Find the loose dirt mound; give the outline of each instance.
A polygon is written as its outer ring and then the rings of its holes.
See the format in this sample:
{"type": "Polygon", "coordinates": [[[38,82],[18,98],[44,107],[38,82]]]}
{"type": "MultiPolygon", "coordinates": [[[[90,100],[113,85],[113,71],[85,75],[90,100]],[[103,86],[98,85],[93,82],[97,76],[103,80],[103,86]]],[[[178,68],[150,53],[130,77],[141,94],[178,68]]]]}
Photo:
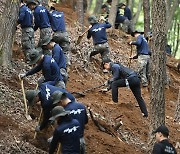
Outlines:
{"type": "MultiPolygon", "coordinates": [[[[87,106],[91,107],[93,114],[98,121],[107,128],[111,128],[118,122],[122,121],[123,125],[118,130],[118,136],[110,135],[100,131],[94,124],[90,118],[85,131],[85,136],[87,147],[87,153],[90,154],[123,154],[144,154],[147,147],[148,139],[148,135],[149,119],[144,119],[141,114],[136,101],[130,90],[126,88],[121,88],[119,91],[119,103],[116,105],[109,105],[105,103],[111,100],[111,93],[109,92],[105,94],[101,93],[98,89],[88,93],[82,98],[78,98],[78,101],[83,103],[87,106]]],[[[39,134],[38,135],[36,140],[33,140],[34,132],[34,128],[37,124],[37,118],[40,112],[40,108],[36,106],[33,110],[33,115],[35,119],[32,121],[27,121],[24,116],[24,110],[22,94],[20,84],[17,75],[22,71],[30,69],[26,64],[19,60],[19,56],[23,54],[18,49],[14,54],[13,68],[7,70],[1,67],[0,78],[0,102],[1,106],[0,111],[0,129],[1,133],[0,140],[0,151],[5,154],[10,153],[30,153],[34,154],[41,153],[47,153],[48,147],[46,140],[52,135],[52,129],[51,127],[39,134]]],[[[101,61],[99,56],[92,58],[90,63],[87,63],[87,59],[83,56],[88,54],[88,52],[92,46],[92,42],[85,38],[79,46],[75,46],[74,42],[75,42],[79,33],[75,21],[76,17],[74,12],[69,8],[62,8],[62,6],[57,8],[65,12],[66,18],[68,25],[68,30],[71,38],[73,54],[72,55],[72,62],[69,81],[67,87],[70,92],[77,91],[83,91],[86,89],[102,84],[108,77],[108,75],[104,75],[100,67],[100,63],[101,61]]],[[[175,108],[178,92],[178,87],[180,83],[173,79],[175,78],[179,78],[179,73],[169,68],[170,76],[172,77],[170,89],[166,89],[166,123],[170,130],[170,138],[175,146],[177,142],[180,142],[180,133],[179,124],[173,122],[175,108]]],[[[128,56],[130,52],[130,48],[127,44],[129,38],[122,32],[114,31],[116,32],[109,32],[109,42],[112,53],[112,59],[121,62],[127,66],[128,56]]],[[[29,76],[25,81],[25,89],[34,89],[39,75],[29,76]]],[[[147,88],[142,89],[142,94],[149,110],[149,93],[147,88]]],[[[135,61],[132,67],[135,67],[135,61]]]]}

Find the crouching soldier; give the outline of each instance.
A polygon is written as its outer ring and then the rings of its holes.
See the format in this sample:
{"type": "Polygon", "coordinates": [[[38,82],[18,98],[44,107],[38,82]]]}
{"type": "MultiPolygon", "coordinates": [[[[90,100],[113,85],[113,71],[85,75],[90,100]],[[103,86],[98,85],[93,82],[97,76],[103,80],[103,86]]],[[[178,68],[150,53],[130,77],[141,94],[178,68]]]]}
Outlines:
{"type": "Polygon", "coordinates": [[[64,93],[63,94],[59,91],[55,91],[52,95],[53,104],[57,104],[58,105],[63,106],[66,111],[70,111],[70,115],[73,119],[77,119],[80,124],[80,152],[81,150],[80,154],[85,154],[86,152],[84,136],[84,132],[85,126],[88,122],[88,118],[86,110],[86,107],[81,103],[79,103],[75,101],[70,100],[67,95],[68,94],[64,93]]]}
{"type": "Polygon", "coordinates": [[[50,154],[54,154],[59,142],[61,145],[61,153],[64,154],[80,154],[80,126],[79,122],[75,119],[72,119],[69,115],[70,112],[69,111],[65,111],[63,107],[60,106],[56,106],[52,111],[52,117],[48,120],[56,120],[58,125],[54,132],[52,140],[50,144],[49,153],[50,154]]]}
{"type": "Polygon", "coordinates": [[[56,91],[58,91],[62,93],[66,92],[67,93],[67,97],[72,101],[75,101],[75,99],[73,95],[65,90],[65,89],[60,88],[50,85],[46,83],[42,83],[38,89],[39,90],[30,90],[26,92],[26,98],[28,101],[28,105],[31,106],[35,105],[36,103],[40,101],[43,111],[43,119],[41,123],[34,129],[38,132],[44,129],[49,123],[49,119],[51,115],[51,111],[56,105],[57,104],[53,104],[53,102],[51,98],[51,95],[56,91]]]}
{"type": "Polygon", "coordinates": [[[44,55],[40,52],[38,50],[34,50],[34,51],[30,56],[31,62],[30,60],[29,65],[32,65],[37,64],[36,66],[26,73],[20,74],[21,79],[22,78],[26,77],[30,75],[32,75],[42,70],[42,73],[44,77],[44,81],[42,82],[54,82],[54,85],[63,88],[65,88],[65,83],[64,85],[63,79],[58,66],[54,59],[50,56],[46,55],[44,55]]]}
{"type": "Polygon", "coordinates": [[[90,54],[90,58],[91,57],[95,55],[100,53],[102,58],[102,60],[108,58],[109,56],[109,51],[110,53],[108,42],[106,33],[106,29],[111,27],[111,24],[107,22],[107,21],[103,24],[98,23],[98,22],[95,16],[90,16],[88,19],[89,23],[93,26],[89,29],[87,37],[89,40],[92,36],[93,39],[94,49],[90,54]]]}
{"type": "Polygon", "coordinates": [[[55,9],[53,6],[50,9],[50,19],[51,27],[54,32],[53,36],[53,40],[61,46],[65,54],[66,62],[67,60],[67,65],[69,66],[71,65],[71,61],[70,44],[69,37],[67,32],[66,29],[65,21],[64,16],[64,12],[60,12],[56,10],[55,9]]]}
{"type": "Polygon", "coordinates": [[[60,71],[61,74],[65,83],[66,83],[68,79],[68,75],[66,69],[67,71],[66,66],[66,61],[65,57],[64,52],[60,46],[58,45],[60,44],[56,44],[50,37],[45,37],[42,46],[43,49],[52,51],[52,58],[55,60],[59,67],[60,71]]]}
{"type": "Polygon", "coordinates": [[[114,103],[118,103],[118,87],[129,87],[134,95],[138,103],[140,108],[143,115],[143,117],[148,117],[148,114],[146,106],[144,101],[141,95],[140,83],[140,79],[139,79],[137,74],[132,70],[120,64],[116,64],[110,61],[112,60],[109,59],[107,59],[103,61],[103,67],[107,70],[112,71],[112,73],[113,77],[109,80],[108,79],[107,85],[109,85],[111,86],[104,91],[107,91],[111,89],[112,89],[112,99],[114,103]]]}

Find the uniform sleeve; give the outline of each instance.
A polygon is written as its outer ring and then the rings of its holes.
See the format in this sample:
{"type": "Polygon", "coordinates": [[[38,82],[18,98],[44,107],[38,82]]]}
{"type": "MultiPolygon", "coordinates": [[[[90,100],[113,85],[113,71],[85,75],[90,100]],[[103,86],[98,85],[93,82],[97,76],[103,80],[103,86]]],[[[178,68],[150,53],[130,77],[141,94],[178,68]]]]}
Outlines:
{"type": "Polygon", "coordinates": [[[32,75],[38,72],[42,69],[42,61],[41,63],[32,69],[28,72],[27,71],[26,76],[32,75]]]}
{"type": "Polygon", "coordinates": [[[105,27],[107,28],[111,28],[113,26],[108,22],[106,21],[105,27]]]}
{"type": "Polygon", "coordinates": [[[39,25],[39,21],[41,21],[38,13],[35,11],[34,14],[34,24],[35,22],[34,31],[36,31],[38,29],[39,25]]]}
{"type": "Polygon", "coordinates": [[[70,93],[67,93],[67,97],[73,102],[75,101],[75,97],[70,93]]]}
{"type": "Polygon", "coordinates": [[[90,30],[89,30],[87,35],[87,39],[90,39],[92,35],[90,30]]]}
{"type": "Polygon", "coordinates": [[[132,42],[132,45],[136,45],[137,46],[141,45],[142,41],[142,37],[138,37],[136,41],[137,42],[132,42]]]}
{"type": "Polygon", "coordinates": [[[114,65],[112,72],[113,70],[113,81],[120,79],[119,78],[119,74],[120,76],[119,71],[119,67],[115,66],[114,65]]]}
{"type": "Polygon", "coordinates": [[[24,19],[25,15],[25,11],[20,9],[18,21],[18,24],[22,23],[22,22],[24,19]]]}
{"type": "Polygon", "coordinates": [[[153,150],[152,154],[161,154],[162,153],[161,150],[161,145],[157,143],[156,143],[153,148],[153,150]]]}
{"type": "Polygon", "coordinates": [[[57,147],[59,140],[59,135],[57,129],[56,129],[53,135],[53,137],[52,141],[50,145],[49,152],[49,154],[54,154],[55,151],[57,147]]]}
{"type": "Polygon", "coordinates": [[[60,53],[56,50],[58,50],[58,48],[54,48],[52,54],[53,52],[53,58],[56,62],[57,64],[60,58],[60,53]],[[58,55],[58,53],[59,53],[59,54],[58,55]]]}

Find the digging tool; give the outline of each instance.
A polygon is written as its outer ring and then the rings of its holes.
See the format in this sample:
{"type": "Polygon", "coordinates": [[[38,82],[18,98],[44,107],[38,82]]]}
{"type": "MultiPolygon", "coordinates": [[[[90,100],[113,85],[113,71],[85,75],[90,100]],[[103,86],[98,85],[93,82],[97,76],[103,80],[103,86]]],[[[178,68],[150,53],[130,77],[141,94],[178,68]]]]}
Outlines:
{"type": "Polygon", "coordinates": [[[72,92],[72,94],[76,94],[80,96],[80,97],[84,97],[86,94],[85,93],[89,92],[102,87],[103,86],[105,86],[105,83],[101,84],[103,85],[99,85],[95,87],[90,88],[82,92],[72,92]]]}
{"type": "Polygon", "coordinates": [[[28,113],[28,109],[26,99],[24,87],[24,84],[23,79],[21,79],[20,75],[19,78],[21,82],[21,86],[23,94],[24,103],[25,109],[25,116],[27,120],[32,120],[32,119],[28,113]]]}
{"type": "Polygon", "coordinates": [[[57,153],[58,154],[60,153],[61,145],[59,143],[57,153]]]}
{"type": "MultiPolygon", "coordinates": [[[[40,116],[39,114],[38,125],[40,123],[42,115],[42,109],[41,107],[40,116]]],[[[37,133],[35,130],[34,137],[33,139],[36,139],[37,133]]]]}
{"type": "Polygon", "coordinates": [[[90,27],[84,31],[78,38],[76,44],[77,45],[80,43],[83,37],[89,30],[92,26],[88,26],[90,27]]]}
{"type": "MultiPolygon", "coordinates": [[[[133,59],[129,58],[128,66],[130,69],[131,61],[133,59]]],[[[131,49],[130,56],[131,58],[133,51],[133,46],[131,44],[131,49]]]]}

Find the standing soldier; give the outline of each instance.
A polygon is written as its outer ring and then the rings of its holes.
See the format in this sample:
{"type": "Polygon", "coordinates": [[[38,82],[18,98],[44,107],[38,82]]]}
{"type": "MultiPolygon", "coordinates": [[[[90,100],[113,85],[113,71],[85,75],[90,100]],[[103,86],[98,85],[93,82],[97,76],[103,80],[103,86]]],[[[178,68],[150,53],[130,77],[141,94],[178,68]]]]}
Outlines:
{"type": "Polygon", "coordinates": [[[84,137],[84,132],[85,126],[88,122],[88,118],[86,110],[86,107],[81,103],[75,102],[77,101],[72,101],[68,98],[66,93],[63,94],[59,91],[55,91],[52,95],[53,104],[57,104],[61,106],[63,106],[66,111],[70,111],[70,115],[73,119],[77,119],[80,124],[80,152],[81,150],[80,154],[85,154],[86,152],[85,142],[84,137]]]}
{"type": "Polygon", "coordinates": [[[42,82],[51,82],[49,83],[53,84],[58,87],[65,88],[65,84],[64,84],[62,76],[60,72],[60,70],[57,64],[54,59],[50,56],[46,55],[44,55],[40,52],[38,50],[34,50],[34,51],[30,56],[31,61],[30,62],[29,64],[32,65],[37,64],[36,66],[26,73],[20,74],[21,79],[22,78],[26,77],[30,75],[32,75],[42,70],[42,73],[44,77],[44,81],[42,82]]]}
{"type": "Polygon", "coordinates": [[[39,1],[37,1],[37,5],[34,5],[33,10],[34,8],[34,20],[35,24],[34,28],[35,32],[39,27],[40,31],[40,39],[38,45],[40,47],[42,46],[42,42],[43,42],[45,36],[51,37],[51,33],[52,33],[51,27],[49,19],[49,13],[48,11],[44,6],[40,5],[39,1]]]}
{"type": "Polygon", "coordinates": [[[63,80],[66,84],[67,83],[68,77],[68,75],[66,67],[66,61],[64,53],[62,49],[59,45],[60,44],[56,44],[50,37],[45,37],[44,40],[46,42],[43,42],[42,47],[43,49],[47,50],[51,50],[52,52],[52,56],[54,60],[55,60],[59,67],[61,75],[63,76],[63,80]]]}
{"type": "Polygon", "coordinates": [[[68,66],[72,65],[71,64],[71,60],[70,45],[69,37],[67,32],[66,29],[64,14],[64,12],[60,12],[56,10],[55,9],[53,6],[51,6],[50,11],[50,19],[51,27],[54,32],[53,36],[53,40],[61,46],[65,54],[67,65],[68,66]]]}
{"type": "Polygon", "coordinates": [[[33,18],[32,11],[28,8],[31,8],[31,5],[37,4],[33,1],[27,1],[27,7],[26,4],[25,5],[24,0],[22,0],[21,3],[21,5],[19,13],[18,24],[20,24],[22,29],[22,41],[21,39],[22,45],[22,49],[24,53],[26,61],[29,61],[29,55],[32,48],[33,50],[35,46],[34,37],[33,20],[33,18]]]}
{"type": "Polygon", "coordinates": [[[129,87],[134,95],[139,105],[141,111],[143,115],[143,117],[148,117],[148,114],[146,106],[144,101],[141,95],[140,82],[140,81],[137,74],[132,70],[120,64],[116,64],[110,61],[112,60],[109,59],[105,59],[103,62],[103,67],[108,70],[112,72],[113,76],[111,79],[106,82],[107,83],[105,84],[110,86],[106,89],[104,89],[104,92],[106,92],[111,89],[112,89],[112,99],[114,103],[118,103],[118,87],[129,87]]]}
{"type": "Polygon", "coordinates": [[[128,44],[133,45],[135,45],[137,48],[137,54],[134,56],[130,57],[130,59],[137,59],[138,57],[138,61],[139,65],[137,71],[139,74],[141,78],[141,80],[143,87],[147,87],[148,85],[148,75],[147,77],[149,67],[150,53],[148,46],[147,40],[145,39],[143,35],[141,35],[141,33],[137,31],[136,30],[133,34],[132,32],[132,36],[136,38],[136,42],[132,42],[132,41],[128,44]]]}
{"type": "Polygon", "coordinates": [[[162,125],[158,127],[153,133],[157,134],[156,135],[156,139],[157,143],[154,144],[156,145],[154,145],[152,154],[177,154],[176,150],[171,143],[169,143],[168,139],[169,135],[169,131],[167,127],[164,125],[162,125]]]}
{"type": "Polygon", "coordinates": [[[72,119],[69,115],[69,111],[65,111],[63,107],[59,106],[56,106],[52,111],[52,117],[48,120],[52,120],[54,121],[56,120],[58,125],[54,132],[52,140],[50,143],[49,154],[54,154],[55,151],[58,145],[58,143],[61,143],[61,153],[64,154],[80,154],[80,126],[79,122],[75,119],[72,119]]]}
{"type": "Polygon", "coordinates": [[[109,56],[109,51],[110,53],[107,37],[106,30],[107,28],[111,28],[111,24],[108,22],[107,21],[103,24],[98,23],[98,22],[95,16],[90,16],[88,19],[89,23],[93,26],[89,29],[87,37],[89,40],[91,37],[91,35],[93,39],[94,49],[90,54],[90,58],[91,57],[95,55],[100,53],[101,55],[102,60],[108,58],[109,56]]]}

